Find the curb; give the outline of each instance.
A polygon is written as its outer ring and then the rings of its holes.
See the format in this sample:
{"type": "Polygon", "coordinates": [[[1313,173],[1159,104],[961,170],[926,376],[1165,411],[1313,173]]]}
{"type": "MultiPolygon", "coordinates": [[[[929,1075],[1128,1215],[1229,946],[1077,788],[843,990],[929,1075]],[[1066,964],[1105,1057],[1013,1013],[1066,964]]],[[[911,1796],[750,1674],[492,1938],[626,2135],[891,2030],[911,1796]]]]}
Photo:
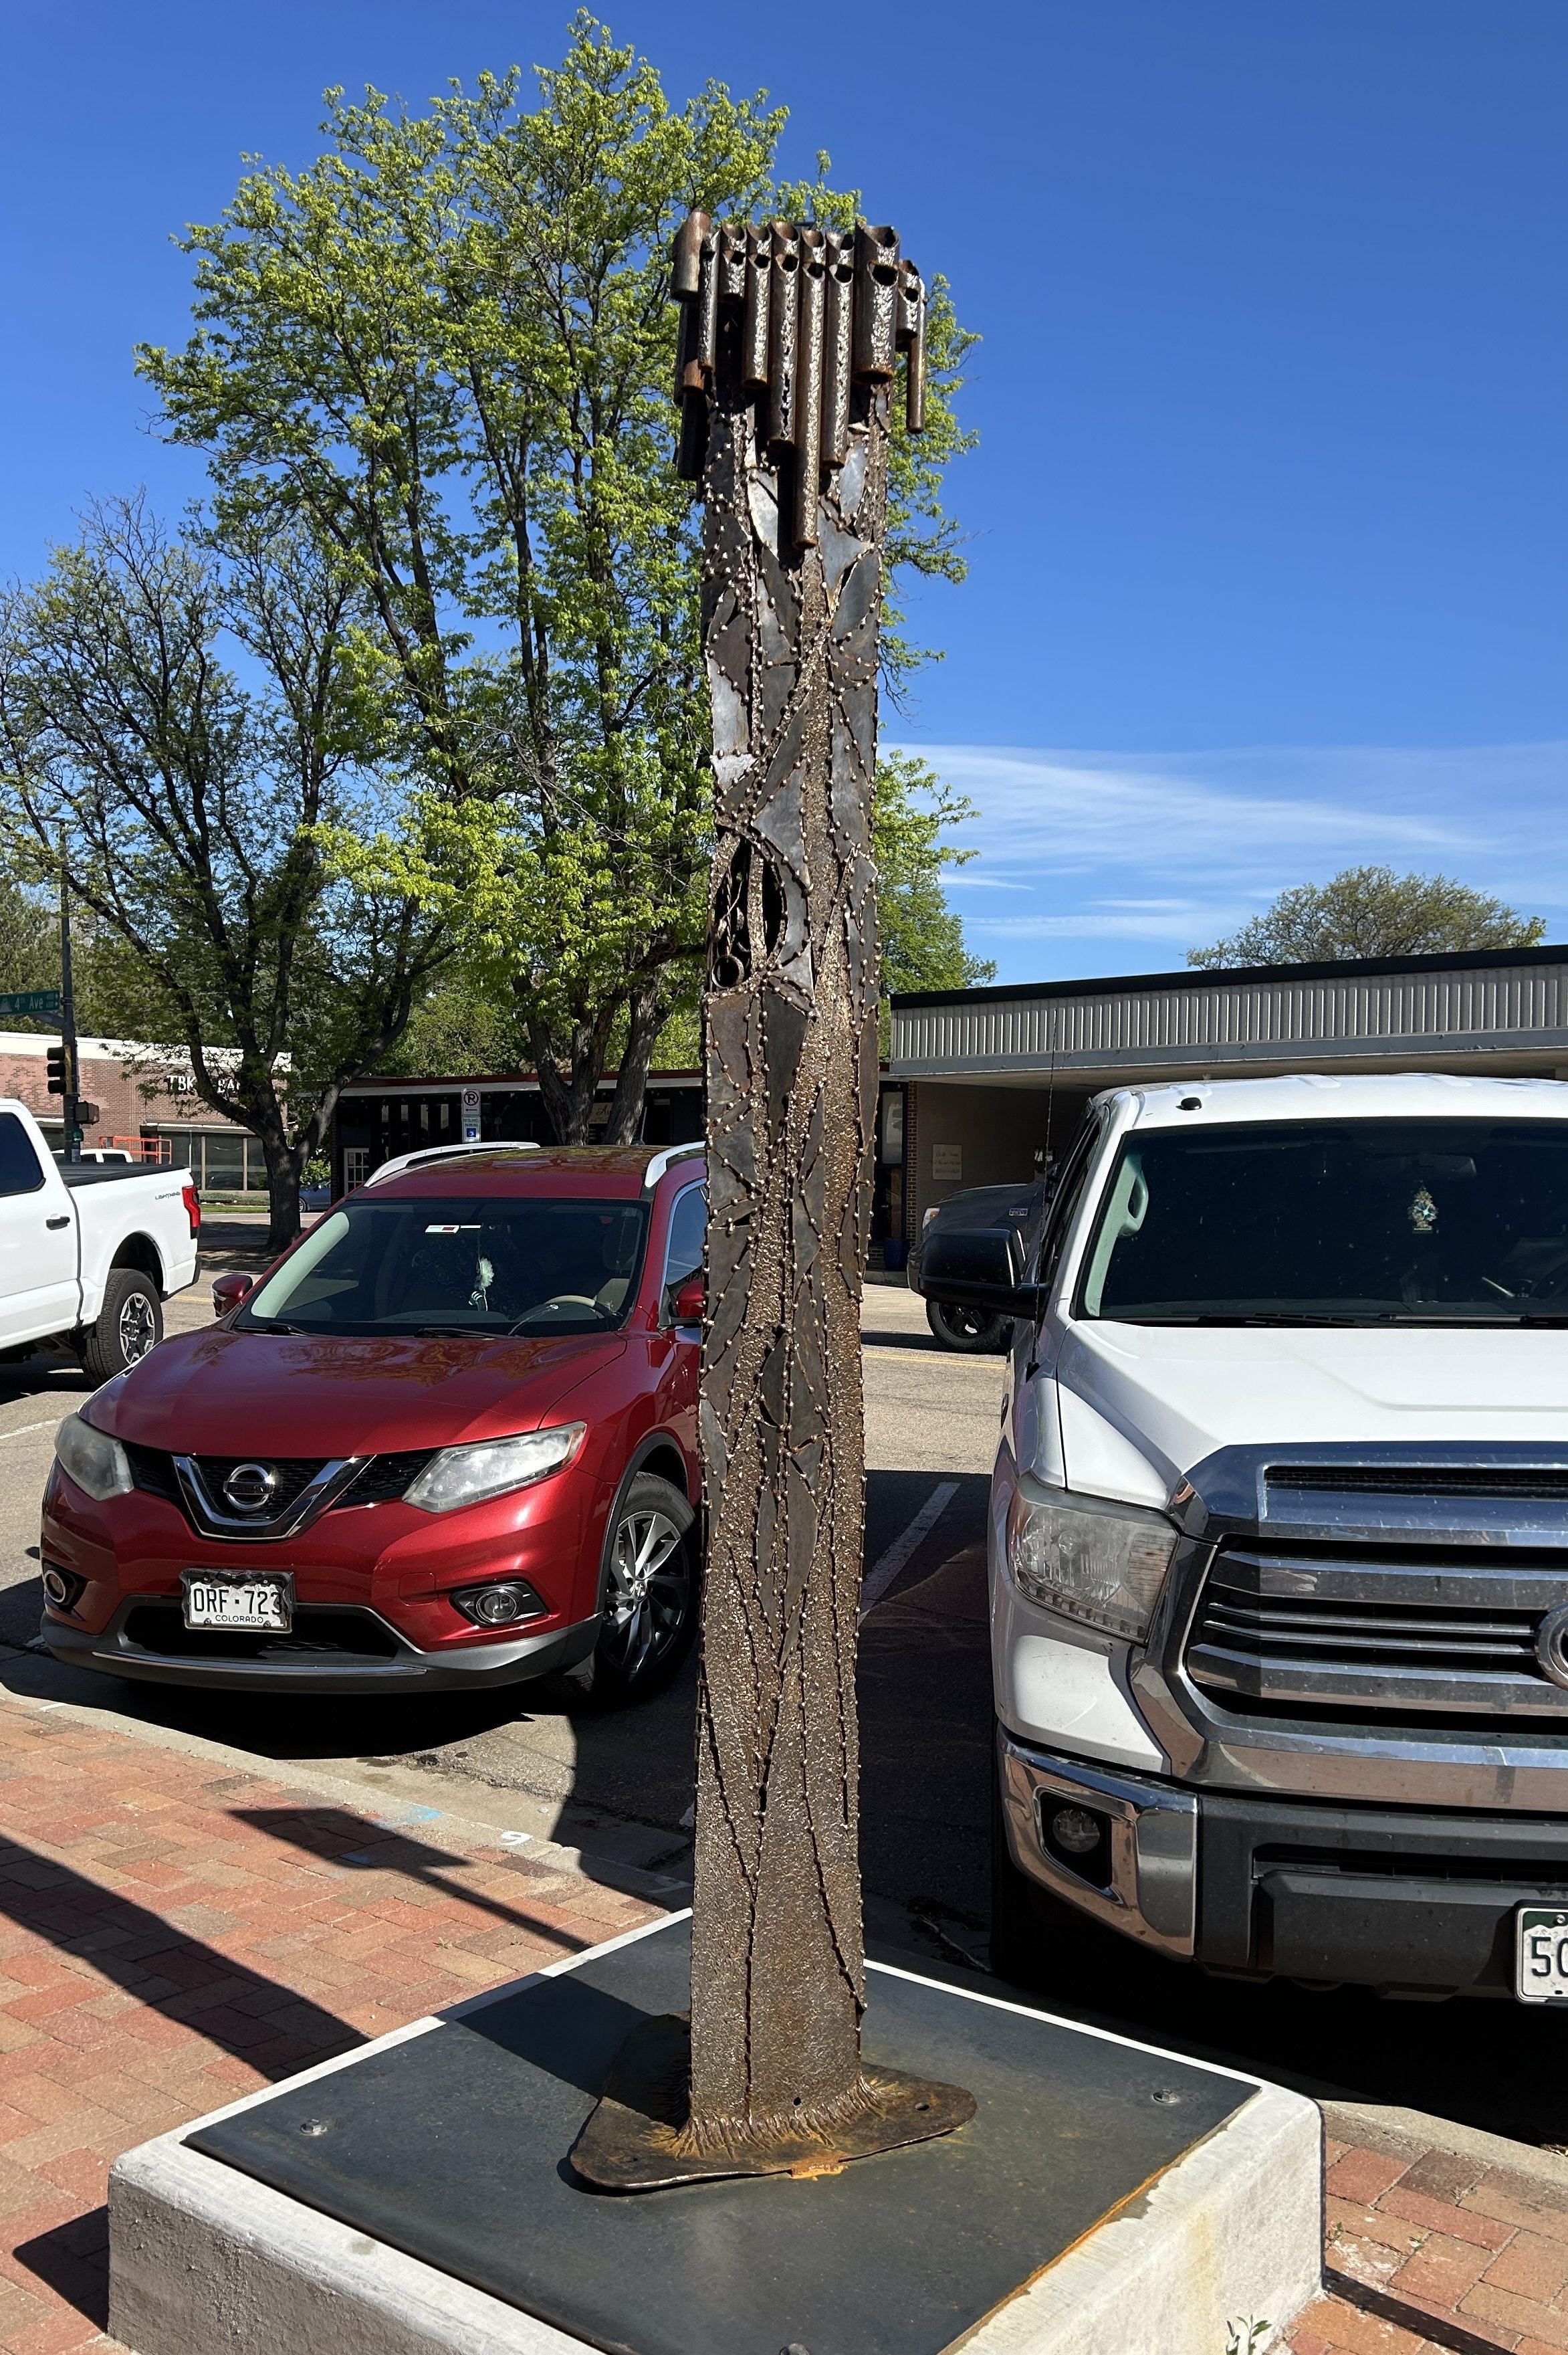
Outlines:
{"type": "Polygon", "coordinates": [[[1554,2194],[1568,2207],[1568,2157],[1431,2115],[1394,2105],[1362,2104],[1337,2097],[1319,2102],[1330,2137],[1412,2161],[1436,2148],[1522,2177],[1542,2190],[1554,2194]]]}
{"type": "MultiPolygon", "coordinates": [[[[187,2146],[188,2136],[513,1997],[531,1980],[520,1980],[468,1999],[125,2152],[111,2173],[111,2331],[149,2355],[580,2355],[591,2343],[187,2146]]],[[[957,2342],[972,2355],[1118,2355],[1158,2348],[1160,2355],[1214,2355],[1239,2315],[1276,2345],[1320,2286],[1322,2126],[1316,2105],[1305,2097],[1231,2069],[1185,2062],[1238,2083],[1243,2104],[972,2324],[957,2342]]],[[[553,1980],[647,1934],[650,1925],[530,1976],[553,1980]]],[[[1154,2053],[1158,2048],[1057,2019],[1086,2041],[1154,2053]]],[[[1009,2013],[1024,2009],[987,1994],[978,2000],[1009,2013]]]]}

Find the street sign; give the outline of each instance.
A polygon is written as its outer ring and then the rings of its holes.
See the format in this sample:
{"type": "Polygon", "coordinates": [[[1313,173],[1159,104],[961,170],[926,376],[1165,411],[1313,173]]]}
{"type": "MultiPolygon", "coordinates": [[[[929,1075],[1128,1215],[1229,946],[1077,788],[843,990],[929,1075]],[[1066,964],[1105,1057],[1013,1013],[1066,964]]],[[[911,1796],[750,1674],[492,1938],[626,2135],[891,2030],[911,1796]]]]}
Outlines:
{"type": "Polygon", "coordinates": [[[481,1141],[481,1101],[478,1088],[462,1089],[461,1095],[462,1138],[463,1143],[476,1143],[481,1141]]]}
{"type": "Polygon", "coordinates": [[[36,1016],[58,1014],[61,1009],[61,993],[57,990],[0,994],[0,1016],[36,1016]]]}

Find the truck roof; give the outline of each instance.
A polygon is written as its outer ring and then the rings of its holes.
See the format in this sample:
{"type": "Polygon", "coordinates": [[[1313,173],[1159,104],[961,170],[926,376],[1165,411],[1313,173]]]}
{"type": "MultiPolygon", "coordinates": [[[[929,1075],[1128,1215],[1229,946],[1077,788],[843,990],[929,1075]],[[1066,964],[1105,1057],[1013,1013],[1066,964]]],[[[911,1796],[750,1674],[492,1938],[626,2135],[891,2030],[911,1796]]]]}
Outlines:
{"type": "Polygon", "coordinates": [[[1489,1119],[1568,1118],[1568,1087],[1554,1080],[1477,1077],[1442,1073],[1348,1074],[1304,1073],[1239,1080],[1183,1082],[1158,1087],[1118,1090],[1101,1100],[1129,1105],[1132,1127],[1190,1125],[1195,1121],[1220,1123],[1404,1118],[1429,1119],[1466,1117],[1489,1119]]]}

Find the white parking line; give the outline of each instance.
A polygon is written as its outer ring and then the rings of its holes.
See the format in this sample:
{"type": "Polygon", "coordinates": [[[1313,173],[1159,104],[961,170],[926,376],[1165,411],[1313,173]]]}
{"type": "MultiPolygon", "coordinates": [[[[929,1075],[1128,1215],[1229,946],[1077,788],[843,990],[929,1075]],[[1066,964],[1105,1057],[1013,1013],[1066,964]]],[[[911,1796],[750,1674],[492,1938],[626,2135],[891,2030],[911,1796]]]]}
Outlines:
{"type": "Polygon", "coordinates": [[[959,1491],[959,1482],[948,1481],[938,1484],[910,1524],[863,1576],[860,1613],[862,1620],[874,1610],[959,1491]]]}
{"type": "Polygon", "coordinates": [[[48,1429],[58,1429],[60,1423],[67,1418],[63,1412],[60,1416],[23,1425],[0,1433],[0,1441],[27,1434],[48,1429]]]}

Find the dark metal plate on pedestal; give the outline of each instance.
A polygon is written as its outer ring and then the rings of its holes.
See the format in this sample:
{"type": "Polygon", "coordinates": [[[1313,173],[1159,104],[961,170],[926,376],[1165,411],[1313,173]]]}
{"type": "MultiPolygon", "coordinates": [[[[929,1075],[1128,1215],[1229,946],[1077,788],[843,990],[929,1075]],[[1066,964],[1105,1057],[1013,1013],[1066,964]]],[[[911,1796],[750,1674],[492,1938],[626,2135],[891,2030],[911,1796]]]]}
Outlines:
{"type": "Polygon", "coordinates": [[[590,2190],[574,2176],[567,2157],[630,2031],[644,2019],[685,2009],[690,1941],[685,1919],[190,2135],[190,2147],[615,2355],[776,2355],[788,2345],[819,2355],[937,2355],[1244,2105],[1249,2083],[873,1966],[863,2041],[867,2062],[964,2084],[978,2097],[975,2119],[951,2134],[810,2179],[771,2176],[696,2184],[630,2197],[590,2190]]]}

